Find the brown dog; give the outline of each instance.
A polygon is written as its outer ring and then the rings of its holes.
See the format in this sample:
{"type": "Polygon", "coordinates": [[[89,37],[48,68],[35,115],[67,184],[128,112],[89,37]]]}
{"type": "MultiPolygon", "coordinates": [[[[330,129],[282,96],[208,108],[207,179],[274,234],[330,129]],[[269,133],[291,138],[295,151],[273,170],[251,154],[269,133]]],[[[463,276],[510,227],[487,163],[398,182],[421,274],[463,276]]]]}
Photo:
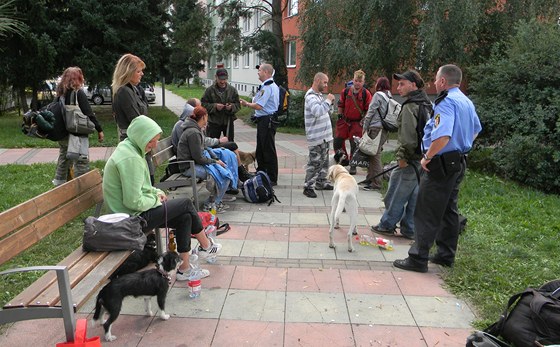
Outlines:
{"type": "Polygon", "coordinates": [[[249,169],[249,165],[252,164],[254,164],[256,159],[256,151],[250,152],[245,152],[239,151],[238,150],[241,163],[245,168],[247,170],[249,169]]]}

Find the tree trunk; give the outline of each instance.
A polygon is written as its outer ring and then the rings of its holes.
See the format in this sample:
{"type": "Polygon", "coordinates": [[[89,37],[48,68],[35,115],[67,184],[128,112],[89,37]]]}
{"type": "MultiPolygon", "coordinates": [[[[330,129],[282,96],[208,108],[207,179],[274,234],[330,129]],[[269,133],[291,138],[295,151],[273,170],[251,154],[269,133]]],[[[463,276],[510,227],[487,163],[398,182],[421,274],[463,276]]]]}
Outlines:
{"type": "Polygon", "coordinates": [[[282,24],[282,11],[281,0],[272,0],[272,32],[276,38],[277,50],[278,54],[276,54],[272,62],[275,72],[274,79],[277,84],[283,86],[288,90],[288,85],[287,70],[285,60],[285,51],[283,35],[282,24]]]}
{"type": "Polygon", "coordinates": [[[25,88],[23,87],[17,89],[17,94],[19,98],[19,103],[23,111],[23,113],[27,112],[29,109],[29,105],[28,107],[27,100],[25,90],[25,88]]]}

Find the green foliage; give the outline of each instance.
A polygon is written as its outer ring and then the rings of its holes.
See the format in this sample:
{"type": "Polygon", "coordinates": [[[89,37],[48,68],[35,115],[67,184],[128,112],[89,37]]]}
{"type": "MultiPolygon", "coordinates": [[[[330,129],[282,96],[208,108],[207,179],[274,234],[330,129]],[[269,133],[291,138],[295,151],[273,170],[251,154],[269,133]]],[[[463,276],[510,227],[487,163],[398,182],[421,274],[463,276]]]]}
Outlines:
{"type": "Polygon", "coordinates": [[[15,11],[13,7],[15,0],[10,0],[0,5],[0,37],[6,36],[8,33],[12,33],[21,34],[25,31],[25,26],[23,22],[19,21],[16,17],[15,11]]]}
{"type": "Polygon", "coordinates": [[[559,112],[560,108],[560,76],[557,72],[560,68],[560,30],[557,24],[533,20],[528,22],[520,22],[513,37],[504,45],[505,49],[496,52],[489,61],[471,69],[472,77],[469,85],[483,125],[483,131],[480,137],[482,143],[495,147],[492,158],[498,168],[497,172],[507,177],[531,186],[551,192],[560,192],[559,172],[560,144],[559,112]]]}
{"type": "Polygon", "coordinates": [[[304,109],[304,98],[305,94],[303,92],[299,92],[293,91],[290,95],[290,100],[288,112],[288,116],[285,121],[281,122],[283,126],[288,127],[303,129],[305,128],[304,109]]]}
{"type": "Polygon", "coordinates": [[[209,36],[211,29],[211,21],[206,15],[205,10],[202,5],[195,0],[182,0],[174,2],[171,15],[172,20],[171,33],[171,53],[169,65],[169,70],[173,72],[173,76],[188,80],[193,77],[205,67],[202,61],[206,59],[209,53],[210,47],[210,41],[209,36]]]}

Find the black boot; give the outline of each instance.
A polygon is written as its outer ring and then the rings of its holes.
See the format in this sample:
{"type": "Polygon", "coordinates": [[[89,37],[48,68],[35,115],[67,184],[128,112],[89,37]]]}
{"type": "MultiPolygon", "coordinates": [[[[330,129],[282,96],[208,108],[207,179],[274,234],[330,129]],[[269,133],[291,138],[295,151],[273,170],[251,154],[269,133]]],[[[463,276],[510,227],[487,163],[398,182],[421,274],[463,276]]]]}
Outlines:
{"type": "Polygon", "coordinates": [[[241,166],[238,166],[238,173],[239,179],[241,182],[245,182],[247,180],[253,177],[254,177],[254,175],[248,172],[244,166],[243,165],[239,165],[241,166]]]}

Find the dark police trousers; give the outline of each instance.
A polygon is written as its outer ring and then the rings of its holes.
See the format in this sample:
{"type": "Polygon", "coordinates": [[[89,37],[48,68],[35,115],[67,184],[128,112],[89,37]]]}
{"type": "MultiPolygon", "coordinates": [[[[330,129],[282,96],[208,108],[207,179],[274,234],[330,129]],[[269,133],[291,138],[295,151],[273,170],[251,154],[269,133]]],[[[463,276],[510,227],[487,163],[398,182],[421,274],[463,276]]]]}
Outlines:
{"type": "Polygon", "coordinates": [[[437,246],[437,258],[453,264],[459,235],[458,207],[457,209],[459,186],[464,177],[467,162],[462,154],[459,171],[438,178],[430,177],[430,173],[422,175],[419,188],[414,216],[415,230],[415,241],[409,250],[409,255],[412,260],[425,265],[429,258],[429,252],[434,242],[437,246]]]}
{"type": "Polygon", "coordinates": [[[256,158],[258,165],[257,170],[266,172],[272,182],[277,182],[278,178],[278,162],[275,144],[275,137],[277,125],[276,116],[263,116],[256,119],[257,125],[257,135],[256,158]]]}

